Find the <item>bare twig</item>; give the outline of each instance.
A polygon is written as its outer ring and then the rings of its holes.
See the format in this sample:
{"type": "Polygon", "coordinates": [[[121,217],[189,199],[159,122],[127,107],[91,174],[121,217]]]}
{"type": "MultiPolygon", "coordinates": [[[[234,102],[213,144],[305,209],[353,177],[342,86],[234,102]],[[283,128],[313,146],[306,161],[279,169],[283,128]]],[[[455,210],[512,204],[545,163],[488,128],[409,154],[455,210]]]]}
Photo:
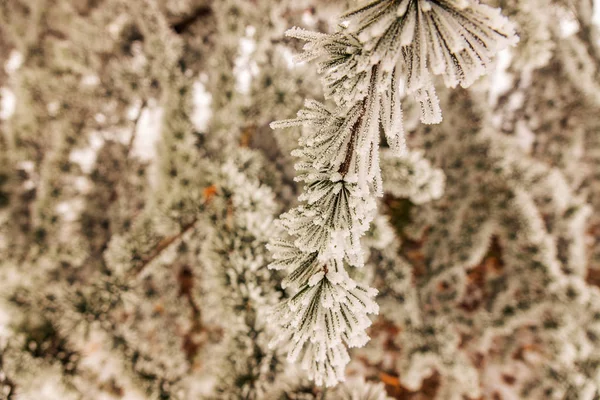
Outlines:
{"type": "Polygon", "coordinates": [[[149,264],[154,260],[165,250],[172,244],[180,239],[188,232],[194,228],[198,218],[194,218],[191,222],[183,226],[180,232],[176,234],[162,239],[147,256],[143,258],[141,263],[137,265],[131,270],[130,275],[135,276],[140,274],[145,268],[149,264]]]}
{"type": "Polygon", "coordinates": [[[192,25],[197,21],[202,18],[206,17],[212,14],[212,8],[209,6],[201,6],[196,8],[192,14],[183,18],[183,19],[172,24],[171,27],[177,34],[181,34],[185,32],[192,25]]]}

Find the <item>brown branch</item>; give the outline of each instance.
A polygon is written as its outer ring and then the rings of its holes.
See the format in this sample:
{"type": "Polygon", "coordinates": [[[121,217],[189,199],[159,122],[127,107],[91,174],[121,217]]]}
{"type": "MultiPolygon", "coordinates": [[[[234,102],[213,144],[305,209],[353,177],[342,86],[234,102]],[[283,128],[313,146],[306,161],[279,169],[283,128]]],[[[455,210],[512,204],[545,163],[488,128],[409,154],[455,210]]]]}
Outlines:
{"type": "Polygon", "coordinates": [[[188,265],[184,265],[181,269],[178,275],[178,279],[179,285],[180,295],[186,297],[191,308],[195,319],[200,319],[201,313],[200,309],[193,298],[192,292],[194,285],[194,277],[192,269],[188,265]]]}
{"type": "Polygon", "coordinates": [[[338,171],[343,177],[348,173],[352,159],[353,154],[353,150],[354,144],[356,140],[356,136],[358,135],[358,128],[362,123],[363,116],[362,114],[352,128],[350,140],[346,149],[346,154],[344,160],[340,166],[338,171]]]}
{"type": "MultiPolygon", "coordinates": [[[[140,264],[133,267],[130,271],[130,276],[135,276],[140,274],[146,266],[159,256],[160,254],[172,244],[180,239],[189,231],[193,229],[198,221],[198,217],[194,217],[189,223],[182,226],[180,232],[174,235],[161,239],[147,256],[142,259],[140,264]]],[[[209,204],[217,191],[215,184],[207,187],[203,190],[204,204],[209,204]]]]}
{"type": "Polygon", "coordinates": [[[197,21],[202,18],[206,17],[212,14],[212,8],[209,6],[201,6],[196,8],[192,14],[186,17],[181,20],[176,22],[171,25],[172,30],[178,34],[182,34],[188,29],[197,21]]]}
{"type": "Polygon", "coordinates": [[[130,273],[131,276],[135,276],[140,274],[145,268],[149,264],[154,260],[165,250],[172,244],[180,239],[189,231],[194,228],[198,218],[194,218],[191,222],[183,226],[180,232],[174,235],[165,238],[161,240],[147,256],[142,259],[141,263],[133,268],[130,273]]]}
{"type": "Polygon", "coordinates": [[[179,295],[186,298],[193,314],[190,317],[191,326],[188,332],[184,336],[183,348],[187,358],[190,363],[193,363],[194,359],[197,354],[200,347],[201,343],[195,340],[195,335],[202,333],[204,329],[202,322],[201,311],[193,296],[194,276],[192,269],[188,265],[184,265],[180,270],[178,275],[179,291],[179,295]]]}
{"type": "MultiPolygon", "coordinates": [[[[350,168],[351,163],[353,154],[353,149],[358,133],[359,128],[362,124],[363,119],[365,115],[366,111],[367,98],[362,100],[361,109],[361,114],[357,121],[352,127],[350,140],[347,147],[345,157],[337,172],[344,176],[347,174],[350,168]]],[[[374,66],[371,72],[369,92],[366,97],[375,95],[375,91],[377,75],[378,71],[378,66],[374,66]]]]}

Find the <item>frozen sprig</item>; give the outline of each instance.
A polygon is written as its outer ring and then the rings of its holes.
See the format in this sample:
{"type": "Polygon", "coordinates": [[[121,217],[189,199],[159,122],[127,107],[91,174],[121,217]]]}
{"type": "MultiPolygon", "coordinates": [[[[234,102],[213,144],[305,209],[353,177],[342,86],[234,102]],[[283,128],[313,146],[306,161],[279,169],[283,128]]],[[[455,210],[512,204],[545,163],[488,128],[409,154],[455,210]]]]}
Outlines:
{"type": "MultiPolygon", "coordinates": [[[[301,365],[318,384],[333,385],[344,378],[344,367],[350,361],[346,347],[363,346],[368,339],[364,330],[372,323],[366,315],[378,312],[377,304],[373,301],[376,291],[358,284],[350,278],[344,267],[344,262],[354,266],[363,266],[364,256],[360,241],[361,236],[367,231],[375,209],[374,198],[358,184],[358,175],[351,170],[357,169],[351,148],[345,143],[327,142],[333,135],[324,135],[323,130],[345,130],[346,121],[327,112],[314,102],[314,113],[299,114],[299,118],[308,115],[308,121],[317,120],[323,115],[325,121],[317,135],[306,134],[300,139],[306,146],[294,153],[302,159],[295,166],[300,173],[296,180],[304,182],[304,192],[299,199],[304,203],[281,216],[280,223],[292,240],[276,239],[269,246],[274,260],[270,267],[274,269],[292,269],[290,275],[282,281],[282,286],[300,290],[292,298],[279,306],[272,317],[273,321],[280,325],[284,333],[278,340],[289,341],[291,361],[301,358],[301,365]],[[327,145],[345,149],[342,157],[333,161],[327,145]]],[[[355,143],[357,133],[356,126],[361,118],[356,110],[356,119],[347,133],[347,143],[355,143]]]]}
{"type": "MultiPolygon", "coordinates": [[[[512,29],[498,11],[474,2],[412,0],[378,0],[343,17],[348,21],[334,34],[314,33],[297,28],[290,29],[286,35],[306,41],[304,52],[296,58],[300,61],[317,61],[326,96],[336,104],[334,111],[313,100],[305,102],[305,109],[298,112],[297,118],[273,123],[272,128],[301,126],[305,128],[299,142],[300,148],[291,153],[300,160],[294,165],[298,173],[296,180],[304,183],[304,192],[298,197],[302,204],[282,215],[280,222],[291,239],[273,242],[270,248],[274,255],[273,269],[291,268],[292,272],[282,285],[300,289],[290,300],[280,306],[273,319],[280,324],[291,347],[290,359],[294,360],[303,352],[303,365],[317,382],[332,385],[343,378],[343,368],[348,361],[346,346],[359,345],[363,340],[339,340],[347,320],[339,320],[338,310],[345,310],[339,296],[344,299],[357,287],[344,270],[344,262],[354,266],[363,266],[364,258],[360,242],[374,217],[375,196],[383,196],[379,154],[380,137],[383,132],[393,154],[398,157],[406,152],[400,101],[402,83],[421,104],[423,123],[440,123],[441,113],[430,72],[444,74],[447,86],[468,86],[484,72],[494,54],[514,40],[512,29]]],[[[352,326],[353,337],[366,338],[364,330],[370,322],[365,316],[378,310],[365,301],[359,301],[342,315],[363,321],[352,326]]],[[[440,197],[443,179],[437,170],[430,175],[435,181],[428,194],[414,195],[416,202],[440,197]]],[[[426,190],[423,176],[417,176],[411,191],[426,190]]],[[[423,172],[429,167],[421,162],[418,171],[423,172]]],[[[369,298],[375,295],[365,288],[369,298]]]]}
{"type": "Polygon", "coordinates": [[[299,359],[302,367],[308,371],[310,378],[320,385],[332,386],[343,380],[345,366],[350,360],[346,347],[361,347],[369,340],[364,330],[372,324],[367,314],[378,313],[378,307],[373,299],[377,290],[355,283],[347,274],[341,265],[334,263],[329,265],[331,269],[324,265],[322,269],[311,277],[295,295],[281,304],[274,311],[272,319],[279,322],[283,333],[273,341],[273,345],[283,341],[289,343],[289,350],[288,360],[293,362],[299,359]]]}
{"type": "Polygon", "coordinates": [[[496,9],[472,0],[375,0],[346,14],[341,18],[349,22],[348,32],[357,36],[363,45],[362,50],[371,65],[380,65],[383,71],[388,72],[398,69],[405,80],[407,93],[414,95],[421,105],[423,123],[436,123],[441,121],[441,111],[433,83],[433,75],[442,75],[447,87],[469,86],[478,78],[486,73],[495,54],[518,40],[511,23],[496,9]]]}
{"type": "Polygon", "coordinates": [[[272,269],[291,269],[290,274],[282,281],[282,286],[297,289],[297,294],[278,306],[271,319],[281,327],[282,333],[275,342],[289,342],[289,358],[292,362],[301,358],[301,365],[318,384],[334,385],[344,377],[344,367],[350,361],[346,347],[364,346],[368,339],[364,330],[372,323],[366,314],[378,313],[378,306],[373,300],[376,290],[358,284],[350,278],[344,266],[344,260],[351,265],[362,266],[364,257],[359,239],[367,229],[374,206],[373,202],[361,197],[355,183],[344,178],[338,173],[334,173],[326,180],[322,173],[307,183],[307,189],[302,198],[306,203],[281,216],[281,223],[291,236],[296,237],[295,241],[274,239],[268,247],[273,255],[272,269]]]}
{"type": "Polygon", "coordinates": [[[289,234],[297,237],[293,244],[304,252],[319,252],[322,260],[326,254],[339,259],[346,257],[352,265],[360,266],[364,263],[359,240],[368,227],[374,205],[370,198],[362,196],[355,183],[344,180],[336,182],[321,180],[316,180],[307,185],[307,191],[299,197],[307,203],[282,215],[281,222],[289,234]]]}

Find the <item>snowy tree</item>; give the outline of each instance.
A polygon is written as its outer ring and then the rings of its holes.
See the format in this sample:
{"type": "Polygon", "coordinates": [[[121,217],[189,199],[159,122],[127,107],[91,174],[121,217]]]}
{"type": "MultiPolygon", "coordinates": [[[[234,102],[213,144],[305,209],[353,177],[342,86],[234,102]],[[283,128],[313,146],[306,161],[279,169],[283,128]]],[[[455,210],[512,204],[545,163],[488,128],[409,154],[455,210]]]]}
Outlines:
{"type": "Polygon", "coordinates": [[[377,400],[417,398],[438,399],[597,399],[600,395],[600,116],[600,64],[599,7],[590,0],[185,0],[0,0],[0,387],[0,399],[214,399],[377,400]]]}

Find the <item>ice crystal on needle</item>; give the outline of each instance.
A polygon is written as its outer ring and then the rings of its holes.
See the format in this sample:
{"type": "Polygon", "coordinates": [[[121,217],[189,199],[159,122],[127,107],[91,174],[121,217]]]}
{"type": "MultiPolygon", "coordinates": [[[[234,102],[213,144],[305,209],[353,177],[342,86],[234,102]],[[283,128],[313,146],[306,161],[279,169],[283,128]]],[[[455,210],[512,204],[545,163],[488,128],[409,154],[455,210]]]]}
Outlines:
{"type": "Polygon", "coordinates": [[[357,284],[347,276],[340,265],[337,269],[325,272],[321,270],[312,276],[293,297],[278,306],[274,313],[274,319],[279,322],[285,333],[277,338],[272,344],[285,340],[292,343],[288,357],[291,362],[300,359],[301,366],[309,372],[309,377],[320,385],[332,386],[344,379],[344,367],[350,360],[346,347],[361,347],[369,340],[364,330],[372,323],[366,314],[378,312],[378,307],[373,298],[376,293],[374,289],[357,284]]]}

